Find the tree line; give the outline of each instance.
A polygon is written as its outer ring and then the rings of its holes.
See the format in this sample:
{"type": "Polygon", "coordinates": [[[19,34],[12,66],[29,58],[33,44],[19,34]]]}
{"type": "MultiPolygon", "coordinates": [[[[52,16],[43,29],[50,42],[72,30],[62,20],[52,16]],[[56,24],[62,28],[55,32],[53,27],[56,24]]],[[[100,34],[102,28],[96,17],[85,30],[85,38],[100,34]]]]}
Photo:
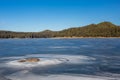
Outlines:
{"type": "Polygon", "coordinates": [[[55,31],[47,30],[40,32],[20,32],[6,31],[2,31],[1,29],[0,34],[0,38],[47,38],[62,37],[120,37],[120,26],[115,25],[110,22],[102,22],[98,24],[92,24],[85,26],[81,27],[77,27],[66,29],[59,31],[55,31]]]}

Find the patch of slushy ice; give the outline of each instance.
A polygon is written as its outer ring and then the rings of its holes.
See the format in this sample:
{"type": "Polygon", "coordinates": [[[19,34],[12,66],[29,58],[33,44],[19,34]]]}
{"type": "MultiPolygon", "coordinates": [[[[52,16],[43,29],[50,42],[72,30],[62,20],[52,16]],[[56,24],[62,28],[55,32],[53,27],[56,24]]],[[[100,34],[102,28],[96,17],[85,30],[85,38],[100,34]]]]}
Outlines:
{"type": "Polygon", "coordinates": [[[62,75],[44,75],[44,76],[31,73],[30,73],[26,71],[23,71],[16,73],[9,76],[7,77],[13,80],[120,80],[118,78],[114,78],[106,77],[99,76],[87,75],[64,75],[66,74],[62,75]]]}
{"type": "Polygon", "coordinates": [[[5,61],[7,62],[4,63],[2,63],[8,67],[33,67],[46,66],[51,65],[66,64],[88,64],[92,63],[95,59],[95,58],[87,56],[81,55],[65,55],[51,54],[37,54],[39,55],[31,54],[33,55],[29,55],[18,57],[9,57],[4,59],[9,59],[5,61]],[[41,60],[38,62],[19,62],[19,60],[26,58],[31,58],[32,57],[38,58],[41,60]]]}

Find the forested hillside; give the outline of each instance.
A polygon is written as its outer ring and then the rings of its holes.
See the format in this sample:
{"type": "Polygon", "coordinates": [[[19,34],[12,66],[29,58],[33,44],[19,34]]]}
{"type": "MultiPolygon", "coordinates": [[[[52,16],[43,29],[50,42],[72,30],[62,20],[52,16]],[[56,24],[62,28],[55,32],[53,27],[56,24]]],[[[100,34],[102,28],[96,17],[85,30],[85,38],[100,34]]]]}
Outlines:
{"type": "Polygon", "coordinates": [[[20,32],[4,31],[0,31],[0,38],[45,38],[60,37],[120,37],[120,26],[115,25],[110,22],[101,22],[103,23],[95,24],[91,24],[86,26],[80,27],[76,27],[67,29],[60,31],[53,31],[47,30],[40,32],[20,32]]]}

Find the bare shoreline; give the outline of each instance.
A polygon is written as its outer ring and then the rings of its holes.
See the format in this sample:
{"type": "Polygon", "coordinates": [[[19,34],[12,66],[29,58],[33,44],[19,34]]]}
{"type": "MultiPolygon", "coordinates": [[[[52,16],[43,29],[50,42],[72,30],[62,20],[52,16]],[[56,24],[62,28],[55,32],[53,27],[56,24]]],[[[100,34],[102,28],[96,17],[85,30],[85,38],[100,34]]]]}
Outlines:
{"type": "Polygon", "coordinates": [[[78,39],[91,38],[102,38],[100,39],[105,38],[120,38],[120,37],[51,37],[47,38],[0,38],[1,39],[78,39]]]}
{"type": "Polygon", "coordinates": [[[84,38],[82,39],[87,38],[120,38],[120,37],[54,37],[50,39],[81,39],[84,38]]]}

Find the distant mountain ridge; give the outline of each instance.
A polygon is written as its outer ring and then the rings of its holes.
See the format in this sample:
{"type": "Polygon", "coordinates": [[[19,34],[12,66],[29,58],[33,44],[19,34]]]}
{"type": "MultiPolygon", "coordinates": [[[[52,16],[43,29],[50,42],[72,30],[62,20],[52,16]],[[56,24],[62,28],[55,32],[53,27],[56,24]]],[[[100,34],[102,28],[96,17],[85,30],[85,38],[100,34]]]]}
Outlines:
{"type": "Polygon", "coordinates": [[[55,31],[47,30],[39,32],[20,32],[6,31],[0,30],[0,38],[47,38],[62,37],[120,37],[120,26],[118,26],[110,22],[102,22],[98,24],[92,24],[85,26],[81,27],[77,27],[66,29],[59,31],[55,31]]]}

